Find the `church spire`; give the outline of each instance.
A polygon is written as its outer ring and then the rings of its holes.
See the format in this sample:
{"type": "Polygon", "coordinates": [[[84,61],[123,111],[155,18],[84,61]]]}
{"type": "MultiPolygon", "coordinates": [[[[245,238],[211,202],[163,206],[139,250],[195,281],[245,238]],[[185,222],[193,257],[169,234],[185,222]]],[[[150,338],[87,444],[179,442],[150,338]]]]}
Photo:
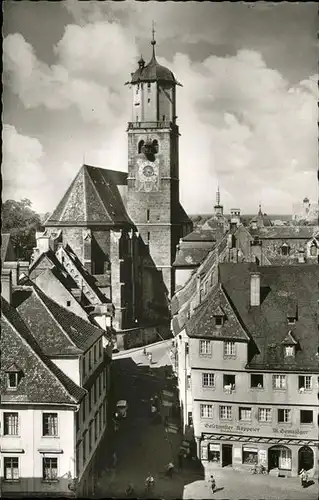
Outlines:
{"type": "Polygon", "coordinates": [[[151,43],[153,50],[153,58],[155,58],[155,47],[156,43],[155,36],[155,23],[156,22],[152,21],[152,38],[151,43]]]}
{"type": "Polygon", "coordinates": [[[218,184],[216,195],[216,205],[219,206],[220,204],[220,191],[219,186],[218,184]]]}

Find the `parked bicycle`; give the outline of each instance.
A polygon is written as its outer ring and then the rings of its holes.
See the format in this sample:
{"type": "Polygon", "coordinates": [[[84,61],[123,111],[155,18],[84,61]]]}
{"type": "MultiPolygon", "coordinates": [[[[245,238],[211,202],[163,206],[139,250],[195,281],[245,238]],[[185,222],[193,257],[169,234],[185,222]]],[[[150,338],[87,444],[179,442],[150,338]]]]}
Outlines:
{"type": "Polygon", "coordinates": [[[266,468],[262,465],[255,465],[250,471],[251,474],[262,474],[266,475],[267,473],[267,472],[266,468]]]}

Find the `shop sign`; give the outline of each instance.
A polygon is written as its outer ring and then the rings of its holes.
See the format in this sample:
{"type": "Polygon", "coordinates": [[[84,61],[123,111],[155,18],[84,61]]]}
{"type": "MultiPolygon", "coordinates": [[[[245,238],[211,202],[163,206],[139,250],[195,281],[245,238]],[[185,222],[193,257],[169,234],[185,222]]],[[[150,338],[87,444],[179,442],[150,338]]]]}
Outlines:
{"type": "Polygon", "coordinates": [[[220,451],[220,445],[218,444],[211,444],[210,442],[209,447],[210,451],[220,451]]]}
{"type": "Polygon", "coordinates": [[[256,433],[260,432],[260,428],[258,427],[248,427],[239,425],[235,426],[228,424],[216,424],[212,423],[212,424],[207,423],[203,426],[205,426],[205,428],[221,430],[222,431],[240,433],[245,433],[256,432],[256,433]]]}
{"type": "Polygon", "coordinates": [[[292,436],[299,435],[304,435],[309,433],[309,431],[308,430],[294,429],[293,429],[273,428],[272,430],[274,434],[292,435],[292,436]]]}

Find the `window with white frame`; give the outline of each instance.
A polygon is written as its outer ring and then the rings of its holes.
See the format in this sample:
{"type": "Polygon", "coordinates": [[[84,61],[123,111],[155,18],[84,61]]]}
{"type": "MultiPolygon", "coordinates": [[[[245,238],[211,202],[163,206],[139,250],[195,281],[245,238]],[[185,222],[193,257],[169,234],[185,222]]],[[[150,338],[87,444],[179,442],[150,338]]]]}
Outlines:
{"type": "Polygon", "coordinates": [[[18,388],[19,378],[19,372],[9,372],[5,375],[7,375],[7,389],[14,391],[15,390],[18,388]]]}
{"type": "Polygon", "coordinates": [[[250,407],[239,407],[239,420],[244,421],[251,421],[252,413],[252,408],[250,407]]]}
{"type": "Polygon", "coordinates": [[[285,357],[294,357],[295,353],[295,346],[291,345],[287,346],[285,346],[285,357]]]}
{"type": "Polygon", "coordinates": [[[200,404],[200,417],[203,418],[212,418],[213,416],[213,405],[211,404],[200,404]]]}
{"type": "Polygon", "coordinates": [[[298,379],[298,387],[300,392],[304,391],[302,390],[306,390],[308,391],[312,390],[312,376],[308,375],[306,376],[299,376],[298,379]]]}
{"type": "Polygon", "coordinates": [[[43,480],[48,481],[53,481],[57,480],[58,476],[58,459],[55,457],[45,457],[42,459],[43,463],[43,480]]]}
{"type": "Polygon", "coordinates": [[[221,405],[219,408],[219,415],[221,420],[230,420],[232,417],[232,408],[231,406],[221,405]]]}
{"type": "Polygon", "coordinates": [[[236,385],[236,378],[234,374],[224,374],[223,377],[223,384],[224,392],[230,392],[235,391],[236,385]]]}
{"type": "Polygon", "coordinates": [[[224,344],[224,356],[228,356],[235,357],[236,355],[236,343],[232,341],[225,341],[224,344]]]}
{"type": "Polygon", "coordinates": [[[289,423],[291,420],[291,410],[289,409],[278,409],[278,422],[281,423],[289,423]]]}
{"type": "Polygon", "coordinates": [[[211,341],[205,340],[200,340],[199,345],[200,355],[207,356],[211,356],[212,352],[212,345],[211,341]]]}
{"type": "Polygon", "coordinates": [[[3,423],[4,435],[13,435],[17,436],[19,433],[19,414],[16,412],[4,412],[3,415],[3,423]]]}
{"type": "Polygon", "coordinates": [[[58,436],[58,414],[56,413],[43,413],[43,436],[58,436]]]}
{"type": "Polygon", "coordinates": [[[271,422],[272,420],[272,409],[270,408],[258,408],[258,418],[259,422],[271,422]]]}
{"type": "Polygon", "coordinates": [[[286,389],[286,376],[284,375],[273,375],[273,388],[276,389],[282,389],[282,390],[286,389]]]}
{"type": "Polygon", "coordinates": [[[3,458],[4,468],[4,479],[8,481],[15,481],[19,480],[19,458],[17,457],[5,457],[3,458]]]}
{"type": "Polygon", "coordinates": [[[214,373],[204,372],[206,373],[202,373],[202,386],[205,387],[214,387],[215,385],[215,375],[214,373]]]}

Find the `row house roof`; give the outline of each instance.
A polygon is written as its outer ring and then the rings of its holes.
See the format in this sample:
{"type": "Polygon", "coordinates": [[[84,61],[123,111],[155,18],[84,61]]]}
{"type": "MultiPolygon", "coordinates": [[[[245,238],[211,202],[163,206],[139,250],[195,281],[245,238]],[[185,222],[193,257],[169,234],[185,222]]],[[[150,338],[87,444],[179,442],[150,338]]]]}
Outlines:
{"type": "Polygon", "coordinates": [[[79,355],[84,352],[100,338],[105,332],[72,312],[61,306],[44,294],[34,283],[28,295],[19,305],[17,309],[19,313],[32,332],[38,343],[45,354],[50,356],[69,355],[79,355]]]}
{"type": "Polygon", "coordinates": [[[1,298],[1,329],[2,333],[1,340],[2,349],[1,370],[2,374],[1,381],[1,387],[2,403],[23,403],[78,404],[87,392],[73,382],[66,374],[57,367],[43,351],[28,327],[16,309],[9,304],[5,299],[1,298]],[[16,391],[8,391],[4,374],[9,371],[15,371],[20,379],[16,391]]]}
{"type": "Polygon", "coordinates": [[[317,293],[319,278],[319,269],[318,265],[300,266],[271,266],[257,267],[260,274],[260,306],[250,307],[250,273],[254,270],[252,264],[246,263],[237,264],[225,263],[219,265],[219,272],[220,282],[235,312],[256,346],[255,353],[247,366],[252,369],[305,370],[319,370],[318,357],[318,306],[317,293]],[[283,345],[287,345],[290,336],[291,345],[295,345],[295,356],[285,357],[283,353],[283,345]],[[292,302],[296,305],[297,315],[293,324],[288,324],[288,317],[291,313],[292,302]]]}

